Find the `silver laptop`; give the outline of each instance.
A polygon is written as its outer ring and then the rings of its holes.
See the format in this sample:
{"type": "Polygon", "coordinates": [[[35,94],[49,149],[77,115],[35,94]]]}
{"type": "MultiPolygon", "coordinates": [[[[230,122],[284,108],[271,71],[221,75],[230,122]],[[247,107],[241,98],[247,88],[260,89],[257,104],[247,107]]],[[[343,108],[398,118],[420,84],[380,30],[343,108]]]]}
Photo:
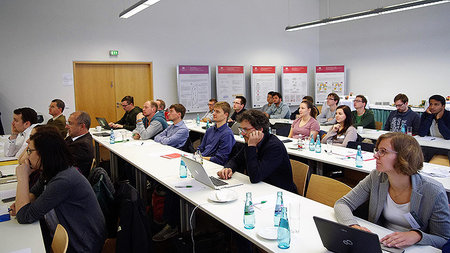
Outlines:
{"type": "Polygon", "coordinates": [[[208,176],[203,166],[198,162],[192,159],[182,156],[181,158],[185,163],[187,167],[195,179],[200,182],[212,188],[217,190],[218,189],[230,187],[228,183],[221,180],[212,176],[208,176]]]}

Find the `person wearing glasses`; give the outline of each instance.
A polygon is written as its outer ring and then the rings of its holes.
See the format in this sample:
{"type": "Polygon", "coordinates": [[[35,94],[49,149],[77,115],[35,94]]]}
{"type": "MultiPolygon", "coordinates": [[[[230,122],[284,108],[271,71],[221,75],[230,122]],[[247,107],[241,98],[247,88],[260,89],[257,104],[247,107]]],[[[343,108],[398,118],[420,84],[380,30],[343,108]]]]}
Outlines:
{"type": "Polygon", "coordinates": [[[51,125],[56,127],[64,138],[65,138],[67,134],[66,123],[66,119],[64,115],[62,114],[64,110],[65,106],[65,103],[60,99],[54,99],[49,106],[49,113],[52,117],[52,118],[48,120],[47,125],[51,125]]]}
{"type": "Polygon", "coordinates": [[[397,110],[393,111],[390,113],[384,126],[384,130],[394,132],[401,132],[403,126],[406,132],[408,127],[412,127],[412,133],[417,134],[419,129],[420,123],[420,118],[418,114],[410,109],[408,105],[408,98],[405,94],[399,93],[401,94],[396,95],[394,99],[394,103],[397,110]]]}
{"type": "Polygon", "coordinates": [[[68,130],[68,136],[65,140],[68,147],[69,151],[73,157],[74,161],[74,166],[78,167],[82,173],[86,178],[89,176],[90,170],[94,156],[93,140],[91,134],[89,133],[89,129],[91,122],[89,114],[83,111],[76,111],[70,115],[66,127],[68,130]]]}
{"type": "Polygon", "coordinates": [[[292,124],[288,137],[297,139],[301,136],[306,137],[313,135],[313,138],[316,139],[317,135],[320,130],[320,126],[317,120],[315,119],[316,115],[316,110],[311,102],[305,100],[300,103],[299,110],[299,116],[292,124]]]}
{"type": "Polygon", "coordinates": [[[333,139],[333,145],[346,147],[349,141],[356,141],[358,136],[357,137],[357,132],[356,128],[352,124],[352,116],[351,111],[349,107],[345,105],[337,106],[336,113],[336,120],[337,122],[323,138],[322,141],[324,144],[329,139],[333,139]]]}
{"type": "Polygon", "coordinates": [[[121,101],[121,105],[123,109],[125,112],[122,118],[118,121],[114,123],[115,122],[110,122],[109,125],[111,128],[118,129],[126,129],[130,131],[134,130],[136,127],[136,116],[143,110],[139,107],[134,105],[134,98],[131,96],[125,96],[121,101]]]}
{"type": "Polygon", "coordinates": [[[213,116],[214,106],[217,101],[215,98],[211,98],[208,102],[208,107],[209,109],[201,119],[202,122],[206,122],[209,121],[211,123],[213,120],[213,116]]]}
{"type": "Polygon", "coordinates": [[[389,247],[403,248],[414,244],[423,245],[430,245],[440,249],[450,237],[450,211],[446,192],[441,183],[419,173],[423,166],[423,157],[421,148],[417,141],[414,137],[398,132],[390,132],[380,136],[377,141],[374,156],[376,160],[376,170],[374,170],[346,195],[336,202],[334,208],[338,222],[362,230],[369,231],[368,229],[359,225],[352,212],[368,200],[368,220],[394,231],[381,239],[381,243],[389,247]]]}
{"type": "Polygon", "coordinates": [[[373,111],[370,110],[365,108],[367,104],[367,99],[362,95],[357,95],[354,100],[353,102],[354,104],[354,108],[357,110],[352,111],[353,127],[363,126],[364,128],[368,128],[375,129],[375,122],[374,115],[373,111]]]}
{"type": "Polygon", "coordinates": [[[234,111],[230,118],[228,120],[228,126],[231,127],[236,121],[237,116],[242,114],[246,109],[245,108],[246,102],[246,98],[242,96],[236,96],[236,97],[233,103],[233,109],[234,111]]]}
{"type": "Polygon", "coordinates": [[[340,100],[339,96],[335,93],[330,93],[329,95],[328,93],[326,104],[327,102],[327,106],[326,108],[322,108],[322,112],[318,115],[317,119],[320,124],[325,125],[332,125],[336,123],[335,115],[336,113],[336,109],[338,105],[340,100]]]}
{"type": "Polygon", "coordinates": [[[30,136],[30,140],[27,150],[27,157],[26,162],[16,168],[17,181],[16,200],[10,208],[11,215],[15,215],[20,224],[33,223],[43,219],[47,225],[45,231],[49,231],[50,235],[44,234],[44,239],[53,236],[57,224],[61,224],[67,231],[69,238],[68,248],[67,252],[100,252],[106,237],[106,231],[105,220],[93,190],[87,179],[73,166],[73,159],[68,148],[60,134],[54,131],[38,132],[30,136]],[[40,170],[42,175],[38,182],[30,189],[28,180],[32,170],[40,170]]]}
{"type": "Polygon", "coordinates": [[[240,132],[244,138],[246,145],[233,157],[224,165],[224,169],[220,170],[217,174],[220,178],[225,179],[231,178],[233,173],[237,171],[243,173],[245,170],[253,184],[262,181],[297,194],[297,189],[293,181],[291,164],[284,144],[275,136],[270,134],[268,130],[270,125],[269,120],[262,111],[251,109],[246,111],[237,118],[240,125],[240,132]]]}

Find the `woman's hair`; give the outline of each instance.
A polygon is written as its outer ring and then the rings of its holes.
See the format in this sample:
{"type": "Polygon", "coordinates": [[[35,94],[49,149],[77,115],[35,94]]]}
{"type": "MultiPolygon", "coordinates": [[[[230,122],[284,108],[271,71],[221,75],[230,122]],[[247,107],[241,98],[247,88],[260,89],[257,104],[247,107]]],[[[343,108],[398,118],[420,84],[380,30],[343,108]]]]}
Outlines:
{"type": "Polygon", "coordinates": [[[404,134],[400,132],[390,132],[380,136],[377,141],[376,146],[377,149],[382,140],[386,139],[390,139],[390,143],[393,149],[393,151],[397,152],[397,156],[396,160],[394,164],[394,168],[399,172],[406,175],[410,176],[417,173],[418,171],[422,169],[424,160],[422,150],[419,144],[415,138],[411,136],[404,134]]]}
{"type": "Polygon", "coordinates": [[[73,165],[73,159],[71,154],[64,140],[61,135],[57,132],[51,131],[39,131],[30,137],[30,141],[33,141],[36,151],[40,158],[40,164],[43,169],[42,175],[44,180],[48,181],[54,177],[58,173],[68,168],[73,165]]]}
{"type": "Polygon", "coordinates": [[[346,117],[343,123],[344,123],[343,126],[342,130],[338,131],[337,134],[338,135],[343,134],[347,131],[350,126],[352,126],[352,116],[351,109],[346,105],[341,105],[337,107],[336,112],[336,114],[338,109],[344,110],[343,111],[346,117]]]}
{"type": "Polygon", "coordinates": [[[314,118],[315,119],[317,115],[317,111],[315,110],[314,106],[310,101],[306,100],[304,101],[303,102],[302,100],[301,105],[302,103],[306,105],[308,109],[312,109],[310,111],[310,116],[314,118]]]}

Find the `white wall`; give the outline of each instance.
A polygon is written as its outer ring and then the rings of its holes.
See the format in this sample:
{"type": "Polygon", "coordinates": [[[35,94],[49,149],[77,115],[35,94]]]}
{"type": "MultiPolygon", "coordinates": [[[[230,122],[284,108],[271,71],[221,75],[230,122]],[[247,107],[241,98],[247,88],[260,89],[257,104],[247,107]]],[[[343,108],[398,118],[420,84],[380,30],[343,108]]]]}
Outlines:
{"type": "MultiPolygon", "coordinates": [[[[395,95],[400,92],[408,95],[411,104],[416,104],[434,94],[449,95],[450,73],[450,3],[363,19],[321,27],[319,36],[320,64],[346,64],[348,89],[354,93],[368,95],[372,103],[379,101],[388,101],[392,103],[395,95]]],[[[339,15],[376,8],[380,1],[366,0],[349,0],[329,1],[329,10],[327,6],[327,0],[321,0],[320,11],[320,17],[326,17],[328,11],[330,16],[339,15]]],[[[382,0],[383,6],[409,1],[392,1],[382,0]]]]}
{"type": "Polygon", "coordinates": [[[294,17],[301,16],[310,19],[317,19],[319,14],[319,3],[315,0],[303,0],[299,2],[283,0],[182,0],[162,0],[150,8],[126,20],[117,18],[119,13],[136,1],[84,0],[73,1],[65,0],[0,0],[0,110],[5,131],[9,132],[13,109],[24,106],[30,106],[49,118],[47,108],[52,98],[61,98],[68,104],[67,115],[74,110],[74,100],[73,87],[62,86],[62,74],[73,72],[72,61],[152,61],[154,65],[154,90],[155,98],[162,98],[169,104],[177,102],[176,83],[176,64],[183,64],[243,64],[247,66],[261,64],[272,64],[280,66],[284,64],[304,64],[311,68],[318,63],[319,31],[308,31],[304,33],[285,33],[284,28],[294,17]],[[108,57],[109,49],[119,49],[119,57],[108,57]]]}

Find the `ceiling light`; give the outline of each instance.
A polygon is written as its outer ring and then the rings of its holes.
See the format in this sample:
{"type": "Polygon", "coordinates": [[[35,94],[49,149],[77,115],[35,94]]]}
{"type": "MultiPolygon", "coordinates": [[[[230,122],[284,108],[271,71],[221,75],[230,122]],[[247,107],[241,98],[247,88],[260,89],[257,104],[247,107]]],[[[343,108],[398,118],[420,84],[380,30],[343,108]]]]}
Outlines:
{"type": "Polygon", "coordinates": [[[157,2],[161,1],[159,0],[142,0],[138,2],[120,13],[119,16],[121,18],[128,18],[143,10],[156,3],[157,2]]]}

